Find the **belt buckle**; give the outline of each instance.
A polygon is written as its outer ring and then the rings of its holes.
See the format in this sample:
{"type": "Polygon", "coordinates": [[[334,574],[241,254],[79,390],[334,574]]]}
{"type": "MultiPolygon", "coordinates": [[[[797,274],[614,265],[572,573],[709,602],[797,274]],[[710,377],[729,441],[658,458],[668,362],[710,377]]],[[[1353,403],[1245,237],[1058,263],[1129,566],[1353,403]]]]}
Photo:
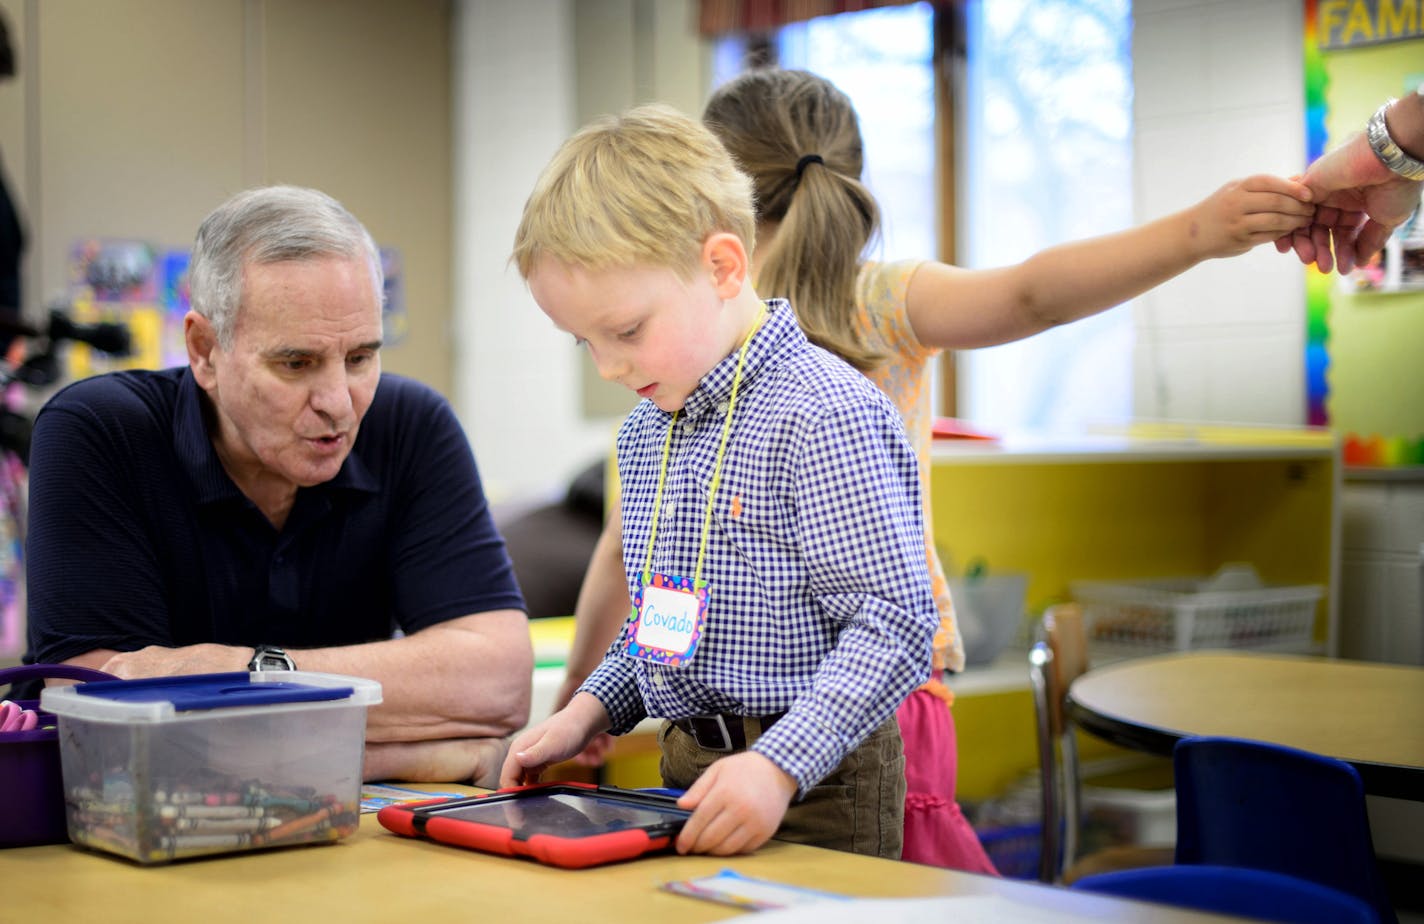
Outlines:
{"type": "Polygon", "coordinates": [[[723,714],[718,713],[704,719],[693,726],[699,733],[695,736],[700,746],[706,750],[722,752],[730,752],[734,751],[734,745],[723,714]],[[714,720],[716,728],[720,734],[721,742],[715,746],[703,741],[700,732],[706,719],[714,720]]]}

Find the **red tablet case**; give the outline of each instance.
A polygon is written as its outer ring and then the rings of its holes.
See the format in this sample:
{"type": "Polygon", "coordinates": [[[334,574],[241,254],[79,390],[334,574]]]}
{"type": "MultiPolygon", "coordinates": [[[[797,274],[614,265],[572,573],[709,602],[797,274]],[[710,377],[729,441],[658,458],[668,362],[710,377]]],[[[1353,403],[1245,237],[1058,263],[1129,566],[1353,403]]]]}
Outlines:
{"type": "Polygon", "coordinates": [[[632,791],[590,784],[565,782],[538,784],[503,789],[476,799],[443,799],[386,806],[376,814],[380,824],[394,833],[409,837],[422,837],[439,842],[505,856],[523,856],[548,865],[566,868],[582,868],[630,859],[669,847],[682,825],[682,820],[671,821],[646,828],[635,828],[574,838],[542,833],[523,838],[516,829],[421,813],[420,809],[455,803],[474,804],[480,799],[515,793],[534,795],[583,792],[639,801],[660,807],[675,806],[673,800],[632,791]]]}

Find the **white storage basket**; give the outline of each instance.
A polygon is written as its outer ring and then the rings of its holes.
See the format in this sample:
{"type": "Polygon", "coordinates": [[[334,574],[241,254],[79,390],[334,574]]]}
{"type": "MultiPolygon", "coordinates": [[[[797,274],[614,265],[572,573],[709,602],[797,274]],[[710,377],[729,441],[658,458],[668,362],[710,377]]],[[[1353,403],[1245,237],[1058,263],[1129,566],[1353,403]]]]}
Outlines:
{"type": "Polygon", "coordinates": [[[1087,638],[1094,655],[1134,655],[1165,651],[1212,648],[1250,649],[1305,653],[1315,649],[1314,628],[1317,605],[1324,593],[1320,585],[1286,586],[1236,590],[1201,590],[1208,578],[1174,578],[1126,583],[1083,581],[1070,585],[1074,598],[1083,605],[1087,638]]]}

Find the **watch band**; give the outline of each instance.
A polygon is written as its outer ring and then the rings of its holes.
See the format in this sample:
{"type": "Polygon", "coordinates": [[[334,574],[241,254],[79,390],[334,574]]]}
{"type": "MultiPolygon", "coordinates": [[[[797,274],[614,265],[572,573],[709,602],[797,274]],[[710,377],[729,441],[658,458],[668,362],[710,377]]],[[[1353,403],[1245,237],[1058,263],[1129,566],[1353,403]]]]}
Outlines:
{"type": "Polygon", "coordinates": [[[1391,97],[1379,108],[1369,120],[1366,127],[1366,137],[1372,150],[1387,169],[1401,177],[1415,181],[1424,181],[1424,162],[1403,151],[1390,135],[1385,119],[1385,112],[1397,101],[1391,97]]]}
{"type": "Polygon", "coordinates": [[[254,649],[254,654],[248,665],[248,671],[285,670],[289,671],[296,670],[295,663],[285,650],[279,647],[263,645],[254,649]]]}

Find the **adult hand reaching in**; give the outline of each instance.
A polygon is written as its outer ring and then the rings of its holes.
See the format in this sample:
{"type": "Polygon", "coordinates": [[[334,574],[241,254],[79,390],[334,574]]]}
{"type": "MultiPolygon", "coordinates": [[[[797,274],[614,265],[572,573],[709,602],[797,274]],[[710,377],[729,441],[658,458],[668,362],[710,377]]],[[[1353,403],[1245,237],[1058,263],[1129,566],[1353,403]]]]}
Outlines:
{"type": "Polygon", "coordinates": [[[1366,262],[1383,248],[1391,233],[1419,207],[1424,178],[1424,96],[1414,93],[1382,110],[1373,131],[1383,140],[1372,147],[1369,131],[1358,134],[1312,163],[1300,180],[1311,189],[1318,207],[1312,224],[1276,241],[1277,249],[1283,253],[1293,249],[1304,264],[1315,263],[1323,273],[1336,268],[1343,274],[1366,262]],[[1389,166],[1375,148],[1382,147],[1392,155],[1389,166]]]}

